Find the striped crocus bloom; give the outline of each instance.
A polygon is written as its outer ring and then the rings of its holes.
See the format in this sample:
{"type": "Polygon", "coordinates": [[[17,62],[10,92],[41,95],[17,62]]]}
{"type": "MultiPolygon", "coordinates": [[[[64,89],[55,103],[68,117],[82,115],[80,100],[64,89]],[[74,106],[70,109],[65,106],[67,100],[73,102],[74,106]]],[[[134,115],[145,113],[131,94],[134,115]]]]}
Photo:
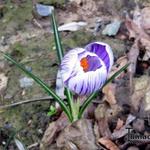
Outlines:
{"type": "Polygon", "coordinates": [[[76,48],[69,51],[64,57],[62,61],[60,70],[61,72],[63,82],[65,86],[75,93],[79,94],[80,95],[88,95],[98,90],[102,87],[106,80],[108,72],[109,72],[113,64],[113,54],[111,49],[109,45],[105,43],[99,42],[89,43],[85,48],[76,48]]]}

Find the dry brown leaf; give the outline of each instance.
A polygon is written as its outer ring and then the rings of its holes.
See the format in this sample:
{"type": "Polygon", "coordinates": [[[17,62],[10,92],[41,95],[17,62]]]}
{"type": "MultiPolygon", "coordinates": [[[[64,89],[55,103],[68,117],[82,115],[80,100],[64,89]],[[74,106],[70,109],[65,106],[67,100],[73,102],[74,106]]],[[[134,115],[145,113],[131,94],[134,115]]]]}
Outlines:
{"type": "Polygon", "coordinates": [[[108,106],[104,104],[101,104],[100,106],[99,104],[95,111],[95,117],[98,125],[99,135],[103,136],[110,137],[111,133],[111,132],[108,125],[108,111],[107,113],[108,109],[108,106]]]}
{"type": "Polygon", "coordinates": [[[149,77],[145,76],[143,76],[139,78],[135,78],[134,81],[134,92],[131,97],[131,101],[132,105],[135,110],[138,110],[141,103],[142,98],[145,96],[146,90],[149,84],[149,77]]]}
{"type": "Polygon", "coordinates": [[[128,67],[128,71],[133,75],[135,72],[136,68],[137,58],[139,54],[139,50],[138,43],[139,39],[137,39],[132,46],[128,54],[129,63],[130,61],[131,65],[128,67]]]}
{"type": "Polygon", "coordinates": [[[103,137],[110,137],[111,136],[111,132],[109,128],[108,121],[106,118],[103,118],[99,120],[98,121],[99,134],[103,137]]]}
{"type": "MultiPolygon", "coordinates": [[[[123,66],[125,66],[128,62],[127,56],[123,56],[119,58],[117,59],[119,60],[117,60],[115,65],[113,66],[111,71],[108,76],[109,77],[110,77],[115,73],[120,70],[123,66]]],[[[121,78],[124,76],[124,72],[120,73],[116,78],[116,79],[121,78]]]]}
{"type": "Polygon", "coordinates": [[[145,30],[149,30],[150,28],[150,7],[146,7],[141,10],[142,20],[142,26],[145,30]]]}
{"type": "Polygon", "coordinates": [[[48,148],[55,139],[59,132],[68,125],[68,121],[66,116],[63,112],[60,117],[54,122],[50,123],[48,128],[46,130],[43,137],[41,142],[40,147],[41,150],[45,150],[47,146],[48,148]]]}
{"type": "Polygon", "coordinates": [[[99,131],[99,135],[106,137],[111,137],[111,132],[109,128],[108,121],[110,121],[121,111],[121,107],[119,105],[115,105],[117,104],[110,106],[112,107],[108,106],[109,105],[105,103],[103,104],[99,104],[95,111],[95,117],[98,124],[99,131]]]}
{"type": "Polygon", "coordinates": [[[118,119],[117,124],[115,129],[114,130],[114,131],[119,130],[122,126],[123,128],[124,121],[119,118],[118,119]]]}
{"type": "Polygon", "coordinates": [[[101,138],[98,140],[99,142],[100,143],[106,147],[107,149],[112,150],[119,150],[118,146],[109,139],[105,137],[101,138]]]}
{"type": "Polygon", "coordinates": [[[143,98],[145,94],[145,90],[141,90],[141,91],[136,92],[135,91],[131,97],[131,102],[133,107],[135,111],[138,111],[140,105],[142,100],[142,96],[143,98]]]}
{"type": "MultiPolygon", "coordinates": [[[[129,32],[129,38],[133,38],[136,39],[137,43],[138,44],[140,40],[140,43],[146,50],[145,56],[144,56],[143,60],[148,60],[150,57],[150,38],[146,31],[144,30],[150,29],[150,20],[149,22],[150,15],[150,11],[149,9],[150,7],[145,7],[147,8],[142,9],[142,11],[137,7],[134,11],[133,16],[133,20],[128,17],[130,16],[126,16],[126,19],[125,24],[127,28],[127,29],[129,32]]],[[[135,42],[131,49],[135,46],[136,42],[135,42]]],[[[136,53],[136,50],[133,55],[139,53],[136,53]]],[[[137,55],[134,56],[136,56],[135,58],[137,61],[137,55]]],[[[133,58],[132,56],[131,60],[133,58]]],[[[134,61],[135,63],[135,60],[134,61]]]]}
{"type": "Polygon", "coordinates": [[[145,48],[146,51],[143,58],[141,58],[143,59],[141,60],[148,61],[150,57],[150,37],[141,37],[140,40],[141,45],[145,48]]]}
{"type": "Polygon", "coordinates": [[[58,148],[63,149],[72,150],[76,150],[75,148],[77,147],[78,150],[95,150],[99,148],[97,147],[94,133],[93,128],[93,124],[91,120],[83,119],[79,119],[81,120],[76,121],[64,128],[64,129],[59,135],[56,141],[58,148]],[[68,142],[70,143],[68,146],[68,142]]]}
{"type": "Polygon", "coordinates": [[[128,132],[127,127],[131,126],[129,125],[132,121],[136,119],[136,117],[132,115],[128,115],[128,117],[126,121],[124,126],[123,126],[118,130],[114,130],[114,131],[111,136],[111,139],[116,140],[114,139],[118,139],[126,135],[127,133],[128,135],[128,132]]]}
{"type": "Polygon", "coordinates": [[[138,36],[146,34],[145,33],[145,32],[142,27],[142,18],[141,11],[138,6],[137,6],[134,11],[133,14],[133,20],[132,20],[127,13],[126,18],[125,24],[129,33],[129,39],[134,38],[135,40],[138,36]]]}
{"type": "Polygon", "coordinates": [[[4,90],[6,89],[8,81],[8,76],[7,78],[3,72],[1,75],[0,73],[0,95],[2,95],[4,90]]]}
{"type": "Polygon", "coordinates": [[[116,89],[116,84],[110,83],[109,84],[105,86],[102,90],[102,91],[105,95],[104,99],[111,105],[118,103],[117,102],[115,97],[116,89]]]}
{"type": "Polygon", "coordinates": [[[129,75],[130,85],[129,84],[130,88],[130,93],[134,92],[133,91],[133,76],[135,73],[136,69],[137,59],[139,55],[139,50],[138,43],[139,39],[136,39],[129,52],[128,55],[129,62],[131,63],[128,68],[129,75]]]}
{"type": "Polygon", "coordinates": [[[139,33],[139,27],[132,21],[134,20],[132,20],[128,17],[127,16],[125,23],[127,29],[129,33],[129,39],[134,38],[136,38],[139,33]]]}

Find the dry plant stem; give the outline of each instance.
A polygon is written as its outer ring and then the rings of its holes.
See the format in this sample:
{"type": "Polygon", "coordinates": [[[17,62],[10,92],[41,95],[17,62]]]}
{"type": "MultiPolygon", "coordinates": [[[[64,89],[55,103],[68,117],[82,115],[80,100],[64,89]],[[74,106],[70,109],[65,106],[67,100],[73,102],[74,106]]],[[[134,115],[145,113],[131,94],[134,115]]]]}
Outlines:
{"type": "Polygon", "coordinates": [[[139,41],[139,37],[138,36],[135,40],[134,44],[132,46],[128,55],[128,58],[131,64],[130,65],[128,68],[129,74],[129,79],[130,85],[129,83],[130,89],[130,94],[134,93],[133,92],[133,77],[135,73],[136,69],[137,58],[138,58],[139,53],[139,49],[138,45],[139,41]]]}
{"type": "Polygon", "coordinates": [[[42,101],[54,101],[54,99],[52,97],[48,96],[49,97],[45,97],[36,99],[26,100],[15,103],[7,105],[1,106],[0,105],[0,110],[3,109],[5,109],[17,106],[24,104],[35,102],[42,101]]]}

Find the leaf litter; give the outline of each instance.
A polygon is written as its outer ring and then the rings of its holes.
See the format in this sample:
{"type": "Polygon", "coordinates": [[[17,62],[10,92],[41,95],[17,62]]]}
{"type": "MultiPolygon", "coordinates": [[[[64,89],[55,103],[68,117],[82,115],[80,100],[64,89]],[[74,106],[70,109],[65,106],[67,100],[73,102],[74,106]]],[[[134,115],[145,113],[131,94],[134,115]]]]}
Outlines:
{"type": "MultiPolygon", "coordinates": [[[[127,127],[130,127],[132,133],[136,132],[144,134],[149,134],[148,127],[149,129],[148,121],[150,106],[150,101],[149,99],[150,95],[149,76],[148,72],[149,66],[145,67],[145,72],[139,75],[137,71],[141,67],[137,64],[140,62],[143,66],[145,63],[149,64],[150,54],[150,38],[149,34],[150,30],[150,11],[149,6],[145,6],[141,7],[136,3],[134,8],[133,6],[128,15],[127,11],[125,18],[119,17],[120,23],[117,24],[117,29],[112,33],[106,34],[112,37],[103,36],[103,40],[108,38],[110,41],[119,37],[125,37],[125,44],[129,41],[129,48],[121,54],[121,56],[117,57],[112,70],[109,75],[110,76],[116,72],[123,66],[129,62],[131,62],[131,64],[127,70],[119,75],[113,82],[104,87],[96,100],[98,103],[93,103],[95,110],[92,109],[94,116],[91,120],[80,120],[72,124],[69,123],[63,114],[56,116],[55,120],[51,122],[45,131],[40,144],[41,149],[45,150],[56,146],[57,149],[61,149],[65,148],[71,150],[87,149],[92,150],[99,148],[114,150],[121,149],[122,145],[120,143],[124,143],[124,149],[132,149],[133,147],[137,148],[139,144],[133,143],[134,146],[128,145],[126,140],[124,139],[128,133],[127,127]],[[94,131],[98,133],[96,139],[94,131]],[[124,31],[121,30],[122,26],[125,27],[124,31]],[[95,130],[94,129],[94,125],[97,126],[95,130]],[[131,10],[132,12],[132,18],[131,15],[131,10]]],[[[95,1],[90,2],[89,0],[81,0],[77,1],[70,1],[67,5],[68,7],[63,10],[58,7],[58,19],[60,25],[65,24],[63,25],[73,22],[77,23],[80,21],[84,21],[89,24],[83,28],[88,32],[91,32],[95,27],[96,18],[100,18],[104,21],[106,17],[108,21],[107,25],[105,24],[103,29],[109,25],[109,23],[117,18],[112,18],[112,11],[106,12],[107,16],[103,16],[103,12],[100,12],[98,6],[104,9],[105,8],[102,1],[97,2],[95,1]]],[[[33,16],[41,28],[38,35],[42,33],[43,36],[49,25],[47,18],[39,18],[34,14],[33,16]]],[[[6,90],[8,79],[5,74],[2,74],[3,79],[0,83],[1,92],[6,90]]],[[[99,30],[96,34],[96,36],[102,35],[103,30],[99,30]]],[[[62,34],[67,35],[66,28],[64,28],[62,34]]],[[[24,36],[20,38],[27,41],[27,35],[24,36]]],[[[20,39],[15,36],[14,43],[20,39]]],[[[60,95],[64,96],[62,91],[60,91],[60,95]]],[[[61,89],[61,84],[57,87],[61,89]]],[[[36,38],[36,35],[30,38],[36,38]]],[[[112,6],[112,8],[116,8],[116,6],[112,6]]],[[[124,38],[120,39],[124,41],[124,38]]]]}

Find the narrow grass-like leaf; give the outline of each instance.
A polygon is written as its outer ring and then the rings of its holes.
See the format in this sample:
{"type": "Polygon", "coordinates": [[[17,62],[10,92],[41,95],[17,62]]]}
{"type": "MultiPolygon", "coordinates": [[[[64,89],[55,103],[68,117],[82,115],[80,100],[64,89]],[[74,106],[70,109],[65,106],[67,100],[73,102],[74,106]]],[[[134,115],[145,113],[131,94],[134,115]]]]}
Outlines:
{"type": "Polygon", "coordinates": [[[131,64],[129,63],[127,64],[120,69],[120,70],[115,73],[107,80],[103,86],[103,87],[107,85],[108,83],[112,81],[122,72],[127,69],[127,67],[131,64]]]}
{"type": "Polygon", "coordinates": [[[9,145],[16,135],[17,134],[22,130],[20,129],[16,131],[13,131],[8,139],[4,148],[4,150],[8,150],[8,147],[9,145]]]}
{"type": "Polygon", "coordinates": [[[55,17],[54,12],[53,10],[53,14],[52,12],[51,17],[53,29],[55,42],[57,53],[57,54],[58,57],[60,64],[63,57],[64,53],[63,55],[63,50],[60,37],[59,35],[58,28],[55,17]]]}
{"type": "Polygon", "coordinates": [[[14,140],[19,150],[27,150],[27,149],[21,141],[16,138],[14,138],[14,140]]]}
{"type": "MultiPolygon", "coordinates": [[[[78,118],[80,119],[82,116],[84,111],[92,101],[94,97],[99,93],[97,92],[92,93],[88,98],[87,98],[83,104],[80,109],[78,118]]],[[[102,88],[112,81],[113,80],[122,72],[126,69],[127,69],[127,67],[131,64],[129,63],[127,64],[121,68],[118,72],[114,73],[115,74],[111,76],[105,83],[102,88]]]]}
{"type": "MultiPolygon", "coordinates": [[[[61,41],[60,34],[59,36],[58,26],[57,25],[55,15],[53,10],[53,12],[51,16],[52,24],[53,28],[54,36],[56,47],[58,58],[60,63],[61,63],[63,56],[64,55],[62,46],[61,41]]],[[[73,106],[71,105],[73,105],[72,100],[72,95],[68,88],[65,88],[65,94],[67,97],[67,101],[71,112],[73,106]]]]}
{"type": "Polygon", "coordinates": [[[49,86],[36,76],[27,70],[22,65],[17,62],[7,54],[4,54],[3,52],[4,57],[8,60],[12,62],[14,64],[25,73],[30,77],[37,83],[47,92],[48,92],[48,94],[52,96],[59,104],[68,117],[71,122],[72,119],[71,115],[67,107],[60,97],[53,92],[49,87],[49,86]]]}

